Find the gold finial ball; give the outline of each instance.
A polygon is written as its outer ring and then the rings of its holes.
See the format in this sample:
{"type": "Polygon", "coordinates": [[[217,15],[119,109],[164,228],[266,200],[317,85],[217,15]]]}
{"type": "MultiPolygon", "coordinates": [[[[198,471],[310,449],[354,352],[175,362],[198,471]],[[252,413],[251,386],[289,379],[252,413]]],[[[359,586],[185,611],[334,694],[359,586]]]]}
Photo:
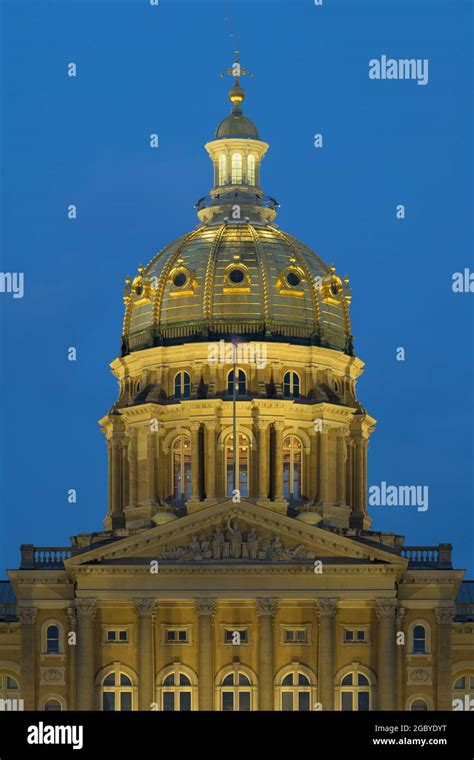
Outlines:
{"type": "Polygon", "coordinates": [[[336,267],[334,265],[330,265],[329,270],[332,274],[333,273],[336,271],[336,267]]]}
{"type": "Polygon", "coordinates": [[[127,285],[131,284],[131,279],[129,275],[127,275],[125,279],[125,284],[127,285]]]}
{"type": "Polygon", "coordinates": [[[343,280],[344,284],[348,285],[350,281],[348,277],[346,275],[343,280]]]}
{"type": "Polygon", "coordinates": [[[238,105],[244,101],[245,97],[245,93],[239,85],[237,80],[229,92],[229,99],[234,105],[238,105]]]}
{"type": "Polygon", "coordinates": [[[141,276],[144,273],[145,269],[143,265],[141,263],[138,268],[138,271],[141,276]]]}

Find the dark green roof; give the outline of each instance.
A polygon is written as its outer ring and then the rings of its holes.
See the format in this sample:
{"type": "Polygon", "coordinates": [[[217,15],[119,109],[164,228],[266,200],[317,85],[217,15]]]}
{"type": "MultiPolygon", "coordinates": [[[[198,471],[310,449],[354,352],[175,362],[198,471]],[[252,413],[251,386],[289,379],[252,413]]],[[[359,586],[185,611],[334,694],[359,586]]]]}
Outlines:
{"type": "Polygon", "coordinates": [[[239,108],[234,108],[229,116],[226,117],[218,126],[215,135],[216,139],[233,137],[236,138],[248,138],[259,139],[258,131],[254,123],[249,118],[245,117],[239,108]]]}

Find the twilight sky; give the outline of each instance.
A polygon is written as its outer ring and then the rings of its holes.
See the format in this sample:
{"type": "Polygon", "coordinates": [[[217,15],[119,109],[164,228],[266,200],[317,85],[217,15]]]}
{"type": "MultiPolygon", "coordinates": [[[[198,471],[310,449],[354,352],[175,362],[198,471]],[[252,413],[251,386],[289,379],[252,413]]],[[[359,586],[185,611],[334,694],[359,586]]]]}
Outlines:
{"type": "Polygon", "coordinates": [[[358,388],[359,399],[378,423],[369,448],[369,484],[429,486],[429,507],[424,513],[413,507],[371,507],[374,529],[403,533],[408,545],[454,543],[454,565],[473,575],[473,293],[452,293],[452,273],[474,268],[472,259],[473,143],[472,93],[473,85],[472,3],[459,0],[348,2],[326,0],[321,8],[308,1],[202,2],[131,0],[2,0],[1,271],[24,273],[24,298],[0,292],[0,574],[19,563],[19,544],[64,545],[74,533],[101,530],[106,508],[106,448],[97,424],[116,398],[116,383],[107,365],[118,354],[123,312],[123,280],[165,245],[197,224],[193,204],[211,188],[211,166],[203,146],[230,107],[220,71],[231,65],[235,43],[225,18],[231,14],[239,37],[242,64],[255,73],[244,85],[247,95],[244,108],[271,146],[262,169],[262,187],[282,203],[277,222],[350,278],[353,298],[351,312],[356,352],[367,364],[358,388]],[[429,83],[369,78],[370,59],[428,59],[429,83]],[[77,204],[78,220],[67,220],[67,205],[77,204]],[[149,134],[159,133],[159,149],[149,148],[149,134]],[[66,76],[69,62],[77,63],[77,78],[66,76]],[[396,219],[397,204],[406,206],[406,219],[396,219]],[[67,491],[77,489],[77,504],[68,504],[67,491]],[[323,149],[314,148],[314,134],[323,134],[323,149]],[[77,362],[66,360],[70,346],[77,348],[77,362]],[[396,361],[398,347],[405,348],[405,362],[396,361]]]}

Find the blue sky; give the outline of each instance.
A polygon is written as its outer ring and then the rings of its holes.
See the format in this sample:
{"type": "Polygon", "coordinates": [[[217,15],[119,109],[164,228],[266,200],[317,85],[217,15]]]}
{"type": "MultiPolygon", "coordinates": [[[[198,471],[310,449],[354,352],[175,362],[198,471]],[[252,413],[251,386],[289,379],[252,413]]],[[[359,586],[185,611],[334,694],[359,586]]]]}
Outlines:
{"type": "Polygon", "coordinates": [[[472,265],[473,154],[471,2],[425,0],[421,2],[310,2],[166,2],[152,8],[147,0],[2,2],[2,136],[1,271],[25,273],[24,299],[0,293],[0,457],[1,461],[0,570],[19,565],[19,544],[64,545],[74,533],[100,530],[106,510],[106,448],[97,424],[116,398],[116,383],[107,365],[118,354],[123,312],[123,279],[166,244],[196,224],[193,203],[211,188],[210,163],[203,146],[229,109],[228,86],[218,73],[231,64],[234,44],[226,18],[230,13],[239,37],[242,63],[255,73],[247,83],[245,109],[270,145],[262,173],[264,190],[282,203],[277,221],[352,280],[352,316],[356,353],[367,363],[358,397],[379,423],[369,448],[369,484],[429,485],[429,509],[372,507],[373,528],[405,534],[408,545],[453,542],[455,565],[473,574],[473,294],[451,292],[452,274],[472,265]],[[384,54],[396,58],[429,58],[429,83],[370,80],[367,62],[384,54]],[[148,141],[151,132],[159,133],[160,147],[152,151],[148,141]],[[400,202],[406,205],[406,220],[396,220],[395,209],[400,202]],[[69,203],[77,204],[78,220],[66,219],[69,203]],[[66,77],[67,63],[77,63],[78,77],[66,77]],[[313,147],[313,134],[323,133],[324,149],[313,147]],[[68,504],[67,490],[77,488],[77,504],[68,504]],[[77,347],[77,362],[66,360],[69,346],[77,347]],[[396,348],[406,350],[405,362],[396,361],[396,348]]]}

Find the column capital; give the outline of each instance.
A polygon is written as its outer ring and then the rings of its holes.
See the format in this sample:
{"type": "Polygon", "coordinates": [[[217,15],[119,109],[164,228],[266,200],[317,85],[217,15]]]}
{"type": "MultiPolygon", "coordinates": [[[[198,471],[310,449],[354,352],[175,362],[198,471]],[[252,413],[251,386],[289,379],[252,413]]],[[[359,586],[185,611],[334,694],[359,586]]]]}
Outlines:
{"type": "Polygon", "coordinates": [[[257,609],[257,613],[259,617],[266,616],[274,616],[276,612],[278,604],[278,598],[257,598],[256,601],[257,609]]]}
{"type": "Polygon", "coordinates": [[[437,619],[438,625],[449,624],[453,622],[456,611],[456,608],[453,604],[448,606],[435,608],[435,614],[437,619]]]}
{"type": "Polygon", "coordinates": [[[406,610],[404,606],[400,605],[399,604],[396,611],[395,622],[398,629],[402,627],[406,610]]]}
{"type": "Polygon", "coordinates": [[[278,420],[273,422],[274,429],[279,432],[283,432],[286,426],[286,424],[284,421],[278,420]]]}
{"type": "Polygon", "coordinates": [[[140,617],[151,616],[155,610],[155,599],[145,598],[135,598],[134,602],[136,614],[140,617]]]}
{"type": "Polygon", "coordinates": [[[74,603],[72,603],[68,605],[67,609],[67,613],[69,625],[71,630],[75,630],[77,626],[77,620],[76,609],[74,603]]]}
{"type": "Polygon", "coordinates": [[[199,598],[195,600],[196,610],[199,616],[207,616],[214,617],[216,611],[217,605],[217,600],[214,598],[199,598]]]}
{"type": "Polygon", "coordinates": [[[201,423],[198,421],[190,421],[189,424],[189,428],[192,433],[198,433],[200,428],[201,423]]]}
{"type": "Polygon", "coordinates": [[[265,420],[261,418],[257,419],[257,429],[260,431],[265,432],[268,428],[269,424],[269,420],[265,420]]]}
{"type": "Polygon", "coordinates": [[[205,420],[204,423],[206,429],[210,431],[215,431],[217,427],[217,421],[213,419],[214,420],[205,420]]]}
{"type": "Polygon", "coordinates": [[[336,433],[337,437],[343,439],[347,439],[349,435],[349,430],[348,432],[347,428],[340,427],[336,429],[336,433]]]}
{"type": "Polygon", "coordinates": [[[338,600],[335,598],[317,598],[315,601],[318,616],[326,616],[333,617],[336,615],[337,611],[338,600]]]}
{"type": "Polygon", "coordinates": [[[94,619],[96,615],[96,599],[77,599],[75,603],[75,607],[78,618],[87,618],[94,619]]]}
{"type": "Polygon", "coordinates": [[[394,620],[397,609],[397,601],[391,598],[383,598],[379,599],[376,599],[376,615],[379,620],[384,619],[389,619],[394,620]]]}
{"type": "Polygon", "coordinates": [[[30,606],[26,607],[18,607],[18,617],[21,624],[34,624],[37,615],[38,609],[34,606],[30,606]]]}

